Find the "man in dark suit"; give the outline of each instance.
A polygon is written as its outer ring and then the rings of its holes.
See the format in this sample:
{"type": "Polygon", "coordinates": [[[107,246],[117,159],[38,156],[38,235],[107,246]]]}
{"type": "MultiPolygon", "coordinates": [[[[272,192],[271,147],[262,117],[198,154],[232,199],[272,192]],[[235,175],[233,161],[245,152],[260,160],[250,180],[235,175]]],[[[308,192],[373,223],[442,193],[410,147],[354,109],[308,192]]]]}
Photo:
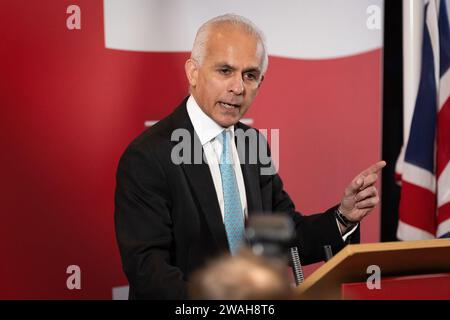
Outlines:
{"type": "MultiPolygon", "coordinates": [[[[248,161],[255,152],[255,140],[244,139],[244,152],[237,154],[237,132],[248,132],[252,129],[239,121],[250,106],[260,87],[268,64],[267,52],[262,34],[249,20],[236,15],[224,15],[208,21],[198,31],[190,58],[185,65],[191,93],[170,115],[146,131],[131,143],[120,160],[117,173],[116,206],[115,214],[116,232],[124,270],[130,284],[130,298],[169,299],[187,298],[187,285],[190,274],[210,259],[224,252],[236,253],[244,241],[244,225],[246,218],[254,212],[285,212],[291,215],[295,225],[302,261],[307,264],[323,260],[323,245],[330,245],[334,254],[346,244],[360,241],[358,223],[380,202],[376,188],[377,173],[386,163],[378,162],[355,177],[345,190],[340,204],[320,214],[304,216],[297,212],[277,173],[264,171],[268,166],[258,157],[256,162],[248,161]],[[185,137],[190,137],[189,150],[180,147],[179,132],[185,137]],[[198,162],[198,149],[202,161],[198,162]]],[[[257,134],[256,145],[263,138],[257,134]]]]}

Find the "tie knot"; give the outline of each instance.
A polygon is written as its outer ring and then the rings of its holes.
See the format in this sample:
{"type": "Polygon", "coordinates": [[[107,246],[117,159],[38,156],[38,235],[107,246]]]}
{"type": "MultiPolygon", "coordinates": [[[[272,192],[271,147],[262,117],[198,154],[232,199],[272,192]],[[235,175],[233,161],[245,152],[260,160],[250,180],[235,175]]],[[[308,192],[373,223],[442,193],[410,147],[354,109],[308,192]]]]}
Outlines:
{"type": "Polygon", "coordinates": [[[217,137],[222,144],[230,139],[229,138],[230,133],[228,129],[224,129],[217,137]]]}

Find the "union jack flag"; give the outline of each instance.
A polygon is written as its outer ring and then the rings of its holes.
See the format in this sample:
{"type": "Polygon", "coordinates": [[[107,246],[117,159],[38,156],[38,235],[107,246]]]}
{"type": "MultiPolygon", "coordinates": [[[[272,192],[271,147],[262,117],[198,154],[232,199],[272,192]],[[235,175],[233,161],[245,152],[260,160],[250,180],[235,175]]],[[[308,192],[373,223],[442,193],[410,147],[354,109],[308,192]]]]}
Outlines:
{"type": "Polygon", "coordinates": [[[412,240],[450,237],[450,67],[450,35],[447,5],[445,0],[430,0],[425,4],[420,81],[413,113],[408,140],[399,157],[397,164],[397,177],[401,182],[401,192],[399,210],[399,223],[396,236],[401,240],[412,240]]]}

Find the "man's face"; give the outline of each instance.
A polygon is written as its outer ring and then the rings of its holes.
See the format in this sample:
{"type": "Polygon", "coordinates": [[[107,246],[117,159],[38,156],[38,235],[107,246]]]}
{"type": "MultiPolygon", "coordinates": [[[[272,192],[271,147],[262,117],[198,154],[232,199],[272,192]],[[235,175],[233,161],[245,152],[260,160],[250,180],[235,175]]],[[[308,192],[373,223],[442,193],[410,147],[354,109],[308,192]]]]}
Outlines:
{"type": "Polygon", "coordinates": [[[263,77],[261,67],[263,59],[263,50],[262,46],[255,37],[244,32],[241,27],[229,25],[213,26],[209,34],[209,38],[206,44],[202,66],[190,58],[186,64],[186,71],[191,88],[191,93],[203,111],[218,124],[224,127],[228,127],[237,123],[248,109],[256,95],[263,77]]]}

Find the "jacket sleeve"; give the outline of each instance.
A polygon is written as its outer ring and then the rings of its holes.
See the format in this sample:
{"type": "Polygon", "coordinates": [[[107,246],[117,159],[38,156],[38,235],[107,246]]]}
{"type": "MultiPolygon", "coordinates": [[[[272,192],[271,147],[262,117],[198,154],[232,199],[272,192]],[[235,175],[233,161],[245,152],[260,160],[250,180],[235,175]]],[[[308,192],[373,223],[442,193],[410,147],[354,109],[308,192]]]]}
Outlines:
{"type": "Polygon", "coordinates": [[[163,169],[156,156],[149,152],[145,152],[132,145],[126,150],[119,163],[116,179],[115,206],[115,224],[116,234],[124,271],[130,284],[130,299],[183,299],[187,298],[186,284],[180,269],[170,264],[172,253],[172,222],[170,214],[171,202],[169,188],[163,169]]]}
{"type": "MultiPolygon", "coordinates": [[[[295,242],[299,250],[300,257],[303,264],[309,264],[325,260],[325,253],[324,246],[329,245],[332,249],[333,255],[339,251],[348,243],[359,243],[359,227],[348,237],[346,242],[344,242],[334,215],[335,206],[322,213],[307,215],[303,215],[295,210],[295,206],[290,197],[284,189],[282,180],[275,170],[265,172],[272,172],[272,174],[260,175],[260,184],[261,190],[271,187],[272,212],[284,212],[290,214],[295,224],[296,236],[295,242]]],[[[272,163],[260,166],[268,168],[272,166],[272,163]]],[[[268,152],[270,157],[270,149],[267,147],[268,152]]]]}
{"type": "Polygon", "coordinates": [[[339,251],[348,243],[359,243],[359,227],[348,237],[346,242],[344,242],[336,221],[334,214],[335,206],[322,213],[307,215],[303,215],[295,210],[295,206],[287,193],[283,189],[283,184],[277,173],[271,179],[273,193],[272,196],[274,212],[286,212],[291,215],[295,225],[296,235],[295,243],[298,247],[301,260],[303,264],[309,264],[325,260],[325,253],[324,246],[330,245],[332,249],[333,255],[339,251]]]}

